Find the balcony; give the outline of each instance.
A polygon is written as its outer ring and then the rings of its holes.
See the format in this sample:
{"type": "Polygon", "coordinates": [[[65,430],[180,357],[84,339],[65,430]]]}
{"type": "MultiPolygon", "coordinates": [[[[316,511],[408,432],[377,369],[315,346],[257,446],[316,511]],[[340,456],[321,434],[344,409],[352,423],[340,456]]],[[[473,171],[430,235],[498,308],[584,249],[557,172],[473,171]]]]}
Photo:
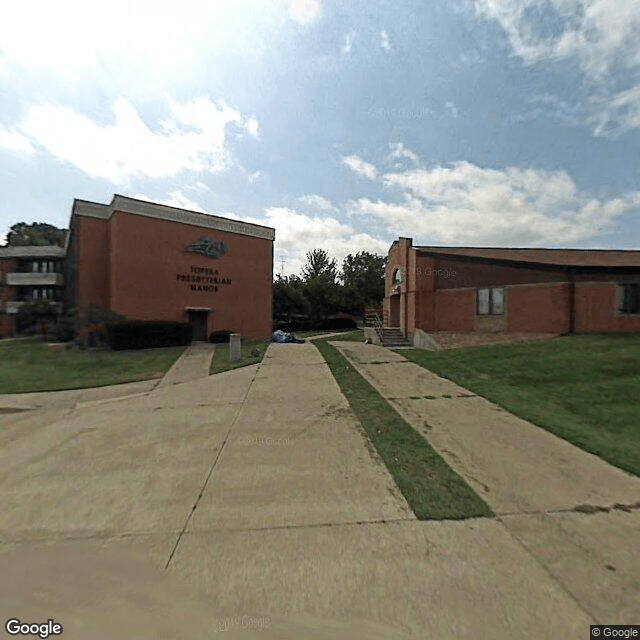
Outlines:
{"type": "Polygon", "coordinates": [[[6,284],[14,286],[63,286],[64,282],[64,278],[62,274],[58,273],[19,272],[18,272],[6,273],[6,284]]]}
{"type": "Polygon", "coordinates": [[[7,301],[5,309],[6,313],[11,314],[17,314],[21,306],[22,306],[28,302],[49,302],[49,304],[53,309],[59,313],[62,311],[62,302],[48,301],[41,300],[35,301],[30,300],[28,301],[20,300],[18,301],[7,301]]]}

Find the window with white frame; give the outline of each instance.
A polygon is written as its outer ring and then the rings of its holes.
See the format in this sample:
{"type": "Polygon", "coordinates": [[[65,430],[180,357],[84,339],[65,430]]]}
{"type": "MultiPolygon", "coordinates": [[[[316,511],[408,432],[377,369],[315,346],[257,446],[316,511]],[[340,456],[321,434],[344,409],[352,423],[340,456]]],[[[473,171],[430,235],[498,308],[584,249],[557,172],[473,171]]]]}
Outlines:
{"type": "Polygon", "coordinates": [[[477,291],[477,306],[476,311],[477,315],[504,315],[504,287],[493,287],[491,288],[479,288],[477,291]]]}
{"type": "Polygon", "coordinates": [[[619,313],[624,314],[640,314],[640,283],[626,283],[619,286],[619,313]]]}

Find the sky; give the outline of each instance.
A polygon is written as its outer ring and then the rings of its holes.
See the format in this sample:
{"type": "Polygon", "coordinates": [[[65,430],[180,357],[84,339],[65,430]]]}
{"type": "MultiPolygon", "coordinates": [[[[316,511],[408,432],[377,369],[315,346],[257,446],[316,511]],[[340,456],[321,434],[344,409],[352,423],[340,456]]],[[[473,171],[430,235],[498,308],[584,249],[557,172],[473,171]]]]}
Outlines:
{"type": "Polygon", "coordinates": [[[318,0],[112,0],[108,4],[75,0],[24,0],[0,5],[0,243],[14,222],[44,222],[67,228],[74,197],[107,204],[115,193],[275,227],[274,273],[299,274],[308,250],[323,248],[340,263],[347,254],[365,250],[385,256],[394,238],[412,237],[415,245],[640,249],[640,0],[397,0],[393,2],[318,0]]]}

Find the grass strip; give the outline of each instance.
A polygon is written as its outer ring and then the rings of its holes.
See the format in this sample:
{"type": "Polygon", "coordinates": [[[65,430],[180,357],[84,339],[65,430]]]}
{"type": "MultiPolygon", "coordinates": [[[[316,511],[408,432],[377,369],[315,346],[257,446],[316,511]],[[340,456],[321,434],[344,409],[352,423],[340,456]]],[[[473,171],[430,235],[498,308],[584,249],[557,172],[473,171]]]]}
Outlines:
{"type": "Polygon", "coordinates": [[[158,378],[162,377],[184,351],[185,347],[177,347],[124,351],[113,351],[93,349],[83,350],[76,348],[67,349],[63,345],[54,349],[47,344],[34,338],[22,340],[3,341],[0,345],[0,393],[16,393],[90,388],[158,378]]]}
{"type": "Polygon", "coordinates": [[[371,384],[363,378],[345,357],[325,339],[314,341],[367,435],[418,519],[423,520],[451,519],[456,520],[477,517],[489,517],[493,515],[491,510],[481,498],[447,464],[422,436],[417,432],[382,398],[371,384]]]}
{"type": "Polygon", "coordinates": [[[247,342],[241,345],[241,360],[234,362],[229,361],[229,344],[217,344],[211,361],[210,370],[210,375],[227,371],[261,362],[270,343],[269,341],[257,341],[253,342],[247,342]],[[255,348],[259,354],[256,358],[251,353],[255,348]]]}
{"type": "Polygon", "coordinates": [[[489,345],[439,352],[420,350],[405,350],[397,351],[405,358],[484,397],[516,415],[548,431],[630,473],[640,476],[640,421],[638,417],[637,400],[640,396],[640,334],[589,334],[554,338],[549,340],[507,345],[489,345]]]}

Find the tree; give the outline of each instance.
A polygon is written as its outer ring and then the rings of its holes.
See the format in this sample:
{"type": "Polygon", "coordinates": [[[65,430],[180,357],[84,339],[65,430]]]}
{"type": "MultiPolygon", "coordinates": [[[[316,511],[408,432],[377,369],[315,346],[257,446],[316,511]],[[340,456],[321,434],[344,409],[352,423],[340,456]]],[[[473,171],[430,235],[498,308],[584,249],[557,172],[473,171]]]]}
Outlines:
{"type": "Polygon", "coordinates": [[[330,259],[328,253],[322,249],[315,249],[307,252],[306,256],[307,260],[302,271],[302,277],[307,282],[315,278],[320,278],[332,284],[336,281],[337,272],[336,271],[337,267],[335,259],[330,259]]]}
{"type": "Polygon", "coordinates": [[[304,291],[304,284],[300,277],[295,276],[283,277],[278,275],[273,285],[273,318],[278,321],[284,321],[289,322],[296,317],[308,315],[308,306],[304,291]]]}
{"type": "Polygon", "coordinates": [[[343,297],[345,310],[356,315],[362,315],[366,307],[378,307],[384,298],[385,290],[384,280],[386,261],[386,257],[370,253],[366,251],[361,251],[355,255],[349,254],[343,262],[341,276],[343,287],[343,297]]]}
{"type": "Polygon", "coordinates": [[[24,222],[20,222],[11,226],[6,241],[6,246],[26,246],[33,245],[37,246],[54,245],[63,247],[65,245],[67,230],[58,228],[52,225],[45,223],[35,223],[29,224],[24,222]]]}
{"type": "Polygon", "coordinates": [[[302,271],[304,287],[304,293],[308,306],[308,313],[311,324],[317,326],[328,316],[340,310],[340,286],[337,280],[337,268],[335,259],[330,258],[328,252],[323,249],[314,249],[306,253],[307,259],[302,271]]]}

